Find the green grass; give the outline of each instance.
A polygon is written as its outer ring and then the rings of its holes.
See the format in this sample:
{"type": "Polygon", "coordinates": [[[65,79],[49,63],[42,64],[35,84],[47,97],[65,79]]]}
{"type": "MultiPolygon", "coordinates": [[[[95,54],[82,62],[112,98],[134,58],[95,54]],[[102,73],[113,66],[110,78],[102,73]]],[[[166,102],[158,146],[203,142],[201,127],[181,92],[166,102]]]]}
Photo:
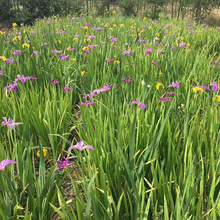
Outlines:
{"type": "Polygon", "coordinates": [[[163,21],[150,23],[146,20],[115,16],[94,18],[90,16],[71,20],[71,16],[61,20],[57,18],[37,21],[33,27],[14,28],[15,35],[0,34],[0,56],[11,57],[18,62],[8,64],[1,59],[1,69],[3,74],[0,78],[0,118],[4,117],[25,123],[11,130],[6,126],[0,126],[0,161],[6,159],[15,160],[18,165],[8,165],[4,171],[0,171],[0,219],[51,219],[55,211],[64,219],[216,219],[220,218],[220,138],[219,121],[220,117],[218,96],[219,90],[215,92],[206,90],[202,93],[193,91],[194,85],[209,86],[213,82],[219,82],[219,67],[210,63],[215,61],[219,64],[220,32],[214,27],[204,31],[202,26],[192,21],[163,21]],[[93,90],[102,88],[107,84],[112,85],[110,90],[94,96],[93,105],[86,107],[77,104],[84,101],[83,94],[92,94],[93,90]],[[38,78],[32,82],[28,80],[24,84],[18,80],[17,91],[8,92],[4,87],[11,84],[19,74],[38,78]],[[74,165],[55,173],[56,161],[64,157],[69,156],[74,165]],[[76,149],[68,152],[68,148],[80,141],[94,147],[96,151],[88,150],[80,151],[76,149]],[[167,97],[162,88],[156,89],[157,83],[162,83],[166,90],[175,93],[171,98],[173,102],[163,102],[159,97],[167,97]],[[68,175],[75,197],[67,198],[68,193],[62,186],[68,175]],[[82,48],[88,45],[99,45],[89,54],[83,54],[82,48]],[[138,98],[148,107],[144,110],[130,103],[138,98]],[[62,54],[69,55],[68,61],[62,60],[51,50],[62,50],[62,54]],[[170,83],[179,81],[179,88],[166,88],[170,83]],[[189,23],[194,23],[196,33],[190,34],[189,23]],[[10,54],[15,50],[23,50],[22,56],[10,54]],[[154,52],[148,55],[144,52],[150,45],[154,52]],[[156,43],[164,42],[159,46],[152,43],[156,35],[159,35],[156,43]],[[104,61],[107,59],[119,60],[119,64],[104,61]],[[74,88],[64,94],[65,85],[74,88]],[[129,49],[134,52],[128,56],[122,53],[129,49]],[[125,76],[133,79],[128,83],[122,81],[125,76]],[[53,86],[50,81],[57,79],[60,83],[53,86]],[[29,48],[21,47],[30,39],[29,48]],[[86,40],[92,34],[96,36],[93,40],[86,40]],[[73,40],[75,32],[79,35],[78,40],[73,40]],[[118,38],[117,42],[111,42],[110,37],[118,38]],[[146,44],[138,43],[139,39],[146,40],[146,44]],[[86,30],[82,28],[89,24],[93,25],[86,30]],[[39,51],[39,56],[31,55],[35,51],[39,51]],[[94,29],[99,27],[105,28],[99,32],[94,29]],[[22,38],[15,39],[17,31],[22,38]],[[67,33],[55,34],[63,29],[67,33]],[[47,154],[44,158],[43,149],[47,149],[47,154]],[[156,66],[151,63],[156,61],[161,65],[156,66]],[[156,49],[164,51],[164,54],[159,54],[156,49]],[[186,43],[185,47],[179,47],[182,42],[186,43]],[[77,49],[69,52],[68,47],[77,49]],[[46,42],[49,46],[40,46],[46,42]],[[81,76],[81,71],[85,71],[85,75],[81,76]],[[173,27],[165,29],[169,24],[173,27]],[[36,157],[39,150],[40,157],[36,157]],[[126,27],[120,27],[122,23],[126,27]]]}

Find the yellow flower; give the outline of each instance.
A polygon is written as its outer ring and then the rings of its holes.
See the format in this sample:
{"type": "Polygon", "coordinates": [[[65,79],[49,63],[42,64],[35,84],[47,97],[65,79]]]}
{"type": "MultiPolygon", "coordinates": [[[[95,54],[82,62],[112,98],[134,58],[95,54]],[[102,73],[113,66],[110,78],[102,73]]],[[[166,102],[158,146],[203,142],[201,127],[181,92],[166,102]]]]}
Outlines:
{"type": "Polygon", "coordinates": [[[69,48],[68,46],[67,51],[70,51],[70,47],[69,48]]]}
{"type": "Polygon", "coordinates": [[[156,33],[155,36],[159,37],[161,35],[158,33],[156,33]]]}
{"type": "Polygon", "coordinates": [[[117,27],[116,23],[115,25],[114,23],[113,27],[117,27]]]}
{"type": "Polygon", "coordinates": [[[215,95],[213,98],[214,103],[216,101],[216,97],[219,103],[220,101],[220,95],[215,95]]]}
{"type": "Polygon", "coordinates": [[[24,47],[28,48],[31,46],[29,44],[25,43],[21,46],[24,48],[26,48],[24,47]]]}
{"type": "Polygon", "coordinates": [[[113,13],[114,14],[117,12],[114,10],[113,13]]]}
{"type": "Polygon", "coordinates": [[[147,17],[144,17],[144,20],[147,20],[147,17]]]}
{"type": "Polygon", "coordinates": [[[87,30],[88,30],[88,26],[85,26],[84,29],[87,30]]]}
{"type": "Polygon", "coordinates": [[[19,35],[18,37],[19,41],[21,41],[21,37],[19,35]]]}
{"type": "Polygon", "coordinates": [[[121,62],[118,60],[114,60],[114,64],[119,64],[121,62]]]}
{"type": "Polygon", "coordinates": [[[162,73],[160,69],[159,75],[162,76],[162,73]]]}
{"type": "Polygon", "coordinates": [[[68,27],[68,25],[65,26],[68,27]]]}
{"type": "Polygon", "coordinates": [[[5,62],[7,60],[5,56],[0,56],[0,61],[1,59],[5,62]]]}
{"type": "Polygon", "coordinates": [[[187,47],[190,47],[190,43],[188,41],[187,47]]]}
{"type": "Polygon", "coordinates": [[[108,27],[107,23],[106,25],[105,23],[104,27],[108,27]]]}
{"type": "Polygon", "coordinates": [[[60,40],[56,41],[60,44],[61,44],[61,41],[60,40]]]}
{"type": "Polygon", "coordinates": [[[120,27],[125,27],[125,25],[124,24],[120,24],[120,27]]]}
{"type": "Polygon", "coordinates": [[[193,89],[193,93],[200,91],[201,93],[201,95],[204,91],[205,90],[201,88],[197,86],[198,87],[194,87],[193,89]]]}
{"type": "Polygon", "coordinates": [[[74,58],[70,60],[72,60],[72,61],[76,62],[76,58],[74,58]]]}
{"type": "Polygon", "coordinates": [[[18,25],[15,23],[13,23],[12,26],[15,27],[18,25]]]}
{"type": "MultiPolygon", "coordinates": [[[[43,149],[44,158],[47,154],[47,149],[43,149]]],[[[40,157],[40,151],[38,149],[37,156],[40,157]]]]}
{"type": "Polygon", "coordinates": [[[89,48],[87,47],[83,47],[82,50],[84,51],[85,50],[89,50],[89,48]]]}
{"type": "Polygon", "coordinates": [[[0,35],[3,35],[3,33],[4,32],[0,31],[0,35]]]}
{"type": "Polygon", "coordinates": [[[156,88],[158,91],[161,85],[164,90],[164,85],[161,83],[157,83],[156,88]]]}
{"type": "Polygon", "coordinates": [[[91,39],[87,39],[88,42],[91,42],[91,39]]]}
{"type": "Polygon", "coordinates": [[[109,28],[110,31],[113,31],[113,28],[109,28]]]}
{"type": "Polygon", "coordinates": [[[77,41],[78,43],[78,38],[74,38],[73,41],[77,41]]]}
{"type": "Polygon", "coordinates": [[[149,29],[153,29],[150,25],[149,29]]]}
{"type": "Polygon", "coordinates": [[[85,75],[85,71],[81,71],[81,75],[84,76],[85,75]]]}
{"type": "Polygon", "coordinates": [[[183,42],[184,38],[181,36],[180,37],[180,38],[183,42]]]}

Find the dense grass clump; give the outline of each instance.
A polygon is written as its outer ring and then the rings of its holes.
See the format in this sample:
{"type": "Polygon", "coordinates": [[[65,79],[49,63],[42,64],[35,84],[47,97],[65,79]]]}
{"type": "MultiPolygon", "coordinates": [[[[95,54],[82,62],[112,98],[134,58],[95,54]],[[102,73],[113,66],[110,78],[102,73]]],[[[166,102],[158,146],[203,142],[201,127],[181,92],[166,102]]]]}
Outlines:
{"type": "Polygon", "coordinates": [[[127,18],[114,15],[110,17],[86,17],[61,19],[57,17],[39,20],[34,26],[14,27],[13,32],[9,33],[0,32],[0,107],[1,128],[0,143],[0,173],[0,219],[18,218],[31,219],[54,219],[54,211],[64,219],[220,219],[220,113],[219,109],[220,97],[219,73],[220,69],[220,28],[210,28],[192,21],[181,22],[127,18]],[[15,165],[4,165],[6,159],[14,161],[15,165]]]}

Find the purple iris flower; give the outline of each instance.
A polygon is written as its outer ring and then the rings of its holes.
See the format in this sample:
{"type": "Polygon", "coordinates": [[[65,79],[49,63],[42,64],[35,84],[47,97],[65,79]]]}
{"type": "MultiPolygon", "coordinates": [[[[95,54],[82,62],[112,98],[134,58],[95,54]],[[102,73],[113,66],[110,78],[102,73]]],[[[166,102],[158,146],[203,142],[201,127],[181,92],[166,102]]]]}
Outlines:
{"type": "Polygon", "coordinates": [[[175,96],[177,95],[173,92],[169,92],[165,90],[163,91],[169,96],[175,96]]]}
{"type": "Polygon", "coordinates": [[[96,105],[94,103],[87,101],[84,103],[77,103],[81,106],[86,106],[87,107],[89,105],[96,105]]]}
{"type": "Polygon", "coordinates": [[[56,161],[56,162],[58,166],[58,168],[54,171],[57,172],[59,170],[65,169],[69,166],[75,164],[72,162],[67,161],[69,160],[69,157],[65,158],[66,157],[62,157],[61,161],[56,161]]]}
{"type": "Polygon", "coordinates": [[[64,93],[66,93],[66,92],[71,90],[72,89],[74,88],[70,87],[67,86],[62,89],[64,89],[64,93]]]}
{"type": "Polygon", "coordinates": [[[138,42],[141,43],[146,44],[146,41],[141,39],[139,39],[138,42]]]}
{"type": "Polygon", "coordinates": [[[212,87],[213,92],[217,92],[215,91],[220,90],[220,85],[219,87],[217,82],[213,82],[209,85],[212,86],[212,87]]]}
{"type": "Polygon", "coordinates": [[[41,47],[45,46],[49,46],[49,44],[45,42],[45,43],[42,44],[41,47]]]}
{"type": "Polygon", "coordinates": [[[156,62],[152,62],[152,64],[156,65],[160,65],[160,64],[156,62]]]}
{"type": "Polygon", "coordinates": [[[10,59],[9,57],[6,61],[7,64],[12,63],[17,63],[17,61],[16,60],[12,60],[11,56],[10,59]]]}
{"type": "Polygon", "coordinates": [[[104,30],[104,28],[94,28],[94,30],[99,32],[100,31],[104,30]]]}
{"type": "Polygon", "coordinates": [[[123,55],[127,55],[128,56],[134,52],[129,49],[128,51],[124,51],[123,54],[123,55]]]}
{"type": "Polygon", "coordinates": [[[220,65],[220,63],[218,63],[215,61],[210,63],[213,64],[216,66],[220,65]]]}
{"type": "Polygon", "coordinates": [[[36,80],[38,79],[32,76],[30,76],[29,79],[32,83],[34,80],[36,80]]]}
{"type": "Polygon", "coordinates": [[[92,35],[93,36],[89,36],[87,39],[93,40],[96,36],[92,35]]]}
{"type": "Polygon", "coordinates": [[[115,38],[111,36],[112,37],[107,37],[110,39],[111,39],[112,42],[118,42],[118,38],[115,38]]]}
{"type": "Polygon", "coordinates": [[[165,101],[163,102],[168,102],[166,101],[171,102],[173,101],[169,98],[167,97],[164,98],[160,96],[160,100],[165,101]]]}
{"type": "Polygon", "coordinates": [[[158,53],[163,54],[164,54],[164,51],[160,50],[158,50],[158,53]]]}
{"type": "Polygon", "coordinates": [[[149,48],[145,50],[145,52],[147,55],[153,52],[153,48],[149,47],[149,48]]]}
{"type": "Polygon", "coordinates": [[[110,90],[110,86],[111,85],[107,84],[102,88],[100,89],[96,89],[93,91],[91,96],[94,96],[96,94],[100,94],[101,92],[105,92],[110,90]]]}
{"type": "Polygon", "coordinates": [[[12,52],[12,54],[17,55],[22,55],[23,51],[21,50],[14,50],[16,51],[12,52]]]}
{"type": "Polygon", "coordinates": [[[88,45],[87,47],[91,49],[95,49],[98,45],[88,45]]]}
{"type": "Polygon", "coordinates": [[[131,105],[136,104],[138,104],[139,108],[143,110],[145,110],[147,108],[145,104],[144,103],[140,103],[139,100],[139,98],[137,98],[136,101],[132,101],[131,105]]]}
{"type": "Polygon", "coordinates": [[[191,29],[189,32],[189,34],[195,33],[199,31],[195,31],[191,29]]]}
{"type": "Polygon", "coordinates": [[[16,123],[14,123],[12,119],[11,120],[9,116],[9,118],[8,121],[6,117],[3,117],[4,123],[3,121],[1,125],[5,125],[9,126],[12,131],[14,128],[14,126],[18,126],[20,124],[24,124],[20,122],[16,123]]]}
{"type": "Polygon", "coordinates": [[[181,47],[185,47],[186,43],[184,42],[182,43],[180,43],[179,46],[181,47]]]}
{"type": "Polygon", "coordinates": [[[4,90],[8,89],[8,92],[11,92],[11,90],[17,91],[17,87],[16,89],[17,83],[11,83],[11,85],[4,87],[4,90]]]}
{"type": "Polygon", "coordinates": [[[58,56],[62,59],[60,60],[64,60],[68,61],[68,59],[69,55],[65,56],[66,55],[60,55],[58,56]]]}
{"type": "Polygon", "coordinates": [[[55,80],[51,80],[52,85],[56,85],[56,84],[60,83],[57,79],[55,80]]]}
{"type": "Polygon", "coordinates": [[[0,170],[4,170],[6,165],[13,163],[13,164],[17,164],[17,162],[12,160],[4,159],[6,160],[1,161],[0,164],[0,170]]]}
{"type": "Polygon", "coordinates": [[[113,59],[108,59],[104,60],[107,62],[111,62],[111,63],[115,60],[113,59]]]}
{"type": "Polygon", "coordinates": [[[81,151],[85,149],[88,149],[95,150],[92,146],[88,145],[84,146],[84,145],[83,141],[80,141],[80,142],[73,146],[68,149],[69,152],[71,149],[79,149],[81,151]]]}
{"type": "Polygon", "coordinates": [[[198,17],[194,17],[193,20],[196,20],[197,18],[198,17]]]}
{"type": "Polygon", "coordinates": [[[220,30],[220,26],[218,26],[216,27],[219,32],[220,30]]]}
{"type": "Polygon", "coordinates": [[[179,84],[177,80],[175,83],[173,81],[172,84],[167,86],[167,88],[172,87],[174,87],[179,88],[179,84]]]}
{"type": "Polygon", "coordinates": [[[63,50],[58,51],[60,50],[52,50],[52,53],[55,54],[59,53],[59,55],[62,51],[63,50]]]}
{"type": "Polygon", "coordinates": [[[126,82],[127,83],[132,81],[132,78],[128,78],[130,77],[127,78],[125,75],[125,77],[122,81],[126,82]]]}
{"type": "Polygon", "coordinates": [[[16,83],[19,79],[22,83],[25,83],[27,79],[28,81],[30,79],[30,77],[24,77],[24,75],[20,76],[22,75],[18,74],[16,79],[15,80],[16,83]]]}

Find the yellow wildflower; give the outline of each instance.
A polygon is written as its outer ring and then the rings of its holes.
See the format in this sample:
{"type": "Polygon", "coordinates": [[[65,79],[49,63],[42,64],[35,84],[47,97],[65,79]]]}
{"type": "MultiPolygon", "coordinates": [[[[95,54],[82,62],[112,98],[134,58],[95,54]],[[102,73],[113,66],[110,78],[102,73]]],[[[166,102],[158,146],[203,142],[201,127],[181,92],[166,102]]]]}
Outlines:
{"type": "Polygon", "coordinates": [[[187,47],[190,47],[190,43],[188,41],[187,47]]]}
{"type": "Polygon", "coordinates": [[[118,60],[114,60],[114,64],[119,64],[121,62],[118,60]]]}
{"type": "Polygon", "coordinates": [[[113,31],[113,28],[109,28],[110,31],[113,31]]]}
{"type": "Polygon", "coordinates": [[[77,41],[78,43],[78,38],[74,38],[73,41],[77,41]]]}
{"type": "Polygon", "coordinates": [[[30,46],[30,45],[26,43],[25,42],[22,46],[22,48],[26,48],[24,47],[29,48],[30,46]]]}
{"type": "Polygon", "coordinates": [[[0,35],[3,35],[3,33],[4,32],[0,31],[0,35]]]}
{"type": "Polygon", "coordinates": [[[81,75],[84,76],[85,75],[85,71],[81,71],[81,75]]]}
{"type": "Polygon", "coordinates": [[[147,20],[147,17],[144,17],[144,20],[147,20]]]}
{"type": "Polygon", "coordinates": [[[85,26],[84,29],[87,30],[88,30],[88,26],[85,26]]]}
{"type": "Polygon", "coordinates": [[[164,89],[164,85],[161,83],[157,83],[156,88],[158,91],[161,86],[162,86],[163,90],[164,89]]]}
{"type": "Polygon", "coordinates": [[[72,61],[76,62],[76,58],[74,58],[70,60],[72,60],[72,61]]]}
{"type": "Polygon", "coordinates": [[[84,51],[85,50],[89,50],[89,48],[87,47],[83,47],[82,50],[84,51]]]}
{"type": "MultiPolygon", "coordinates": [[[[44,158],[47,154],[47,149],[43,149],[44,158]]],[[[40,151],[38,149],[37,156],[40,157],[40,151]]]]}
{"type": "Polygon", "coordinates": [[[114,10],[113,13],[114,14],[117,12],[114,10]]]}
{"type": "Polygon", "coordinates": [[[217,97],[217,101],[220,102],[220,95],[215,95],[213,98],[214,103],[216,100],[217,97]]]}
{"type": "Polygon", "coordinates": [[[149,29],[153,29],[150,25],[149,29]]]}
{"type": "Polygon", "coordinates": [[[0,61],[1,59],[5,62],[7,60],[5,56],[0,56],[0,61]]]}
{"type": "Polygon", "coordinates": [[[105,23],[104,27],[108,27],[107,23],[106,25],[105,23]]]}
{"type": "Polygon", "coordinates": [[[125,27],[125,25],[124,24],[120,24],[120,27],[125,27]]]}
{"type": "Polygon", "coordinates": [[[201,88],[197,86],[198,87],[194,87],[193,89],[193,93],[200,91],[201,93],[201,95],[204,91],[205,90],[201,88]]]}
{"type": "Polygon", "coordinates": [[[18,25],[15,23],[13,23],[12,26],[15,27],[18,25]]]}
{"type": "Polygon", "coordinates": [[[60,40],[56,41],[60,44],[61,44],[61,41],[60,40]]]}
{"type": "Polygon", "coordinates": [[[158,33],[156,33],[155,36],[159,37],[161,35],[158,33]]]}

